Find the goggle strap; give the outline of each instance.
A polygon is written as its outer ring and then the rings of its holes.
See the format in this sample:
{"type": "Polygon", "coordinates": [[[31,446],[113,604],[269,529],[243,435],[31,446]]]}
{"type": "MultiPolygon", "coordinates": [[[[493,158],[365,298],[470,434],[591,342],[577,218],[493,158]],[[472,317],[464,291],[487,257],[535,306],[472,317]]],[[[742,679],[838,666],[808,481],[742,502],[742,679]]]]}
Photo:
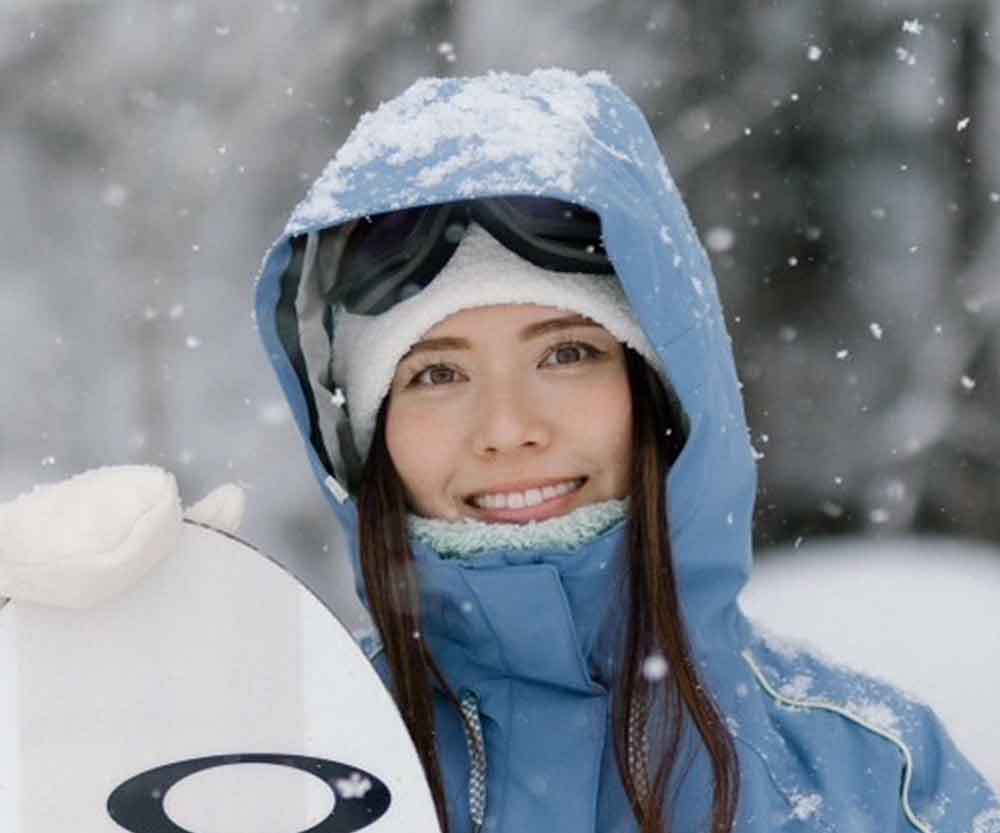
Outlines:
{"type": "Polygon", "coordinates": [[[522,231],[522,226],[526,225],[525,218],[518,215],[500,201],[484,201],[473,205],[472,214],[488,232],[507,248],[538,266],[552,271],[597,274],[611,274],[613,269],[605,256],[597,253],[589,253],[570,246],[561,245],[540,237],[527,234],[522,231]]]}

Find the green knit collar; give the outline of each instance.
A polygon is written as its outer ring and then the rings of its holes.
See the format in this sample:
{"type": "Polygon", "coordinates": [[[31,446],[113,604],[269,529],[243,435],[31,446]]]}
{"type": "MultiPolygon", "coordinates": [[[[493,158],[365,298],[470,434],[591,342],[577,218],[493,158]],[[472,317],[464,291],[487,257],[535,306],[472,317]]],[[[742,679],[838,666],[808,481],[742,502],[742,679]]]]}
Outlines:
{"type": "Polygon", "coordinates": [[[470,559],[489,551],[498,549],[521,550],[530,549],[572,551],[595,539],[627,516],[629,499],[611,500],[585,505],[565,515],[538,522],[533,521],[525,524],[505,523],[487,523],[472,519],[450,520],[426,518],[412,514],[408,515],[408,530],[413,539],[428,546],[445,558],[470,559]]]}

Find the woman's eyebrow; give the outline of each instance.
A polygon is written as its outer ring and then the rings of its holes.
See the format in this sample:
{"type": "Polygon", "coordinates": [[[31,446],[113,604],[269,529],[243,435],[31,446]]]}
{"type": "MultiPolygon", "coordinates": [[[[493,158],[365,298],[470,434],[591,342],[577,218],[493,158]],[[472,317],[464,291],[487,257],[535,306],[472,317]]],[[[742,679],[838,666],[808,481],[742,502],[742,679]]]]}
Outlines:
{"type": "MultiPolygon", "coordinates": [[[[526,341],[554,331],[583,326],[598,327],[602,326],[582,315],[570,315],[529,324],[520,331],[519,336],[520,341],[526,341]]],[[[409,351],[404,355],[403,360],[419,352],[465,349],[471,349],[471,344],[466,338],[444,336],[419,341],[413,344],[409,351]]]]}
{"type": "Polygon", "coordinates": [[[430,351],[434,351],[454,349],[470,349],[471,345],[467,339],[456,337],[439,337],[419,341],[413,344],[409,351],[402,357],[405,359],[416,353],[430,351]]]}
{"type": "Polygon", "coordinates": [[[523,328],[520,334],[520,341],[526,341],[551,332],[581,326],[598,327],[602,325],[585,316],[577,314],[533,323],[523,328]]]}

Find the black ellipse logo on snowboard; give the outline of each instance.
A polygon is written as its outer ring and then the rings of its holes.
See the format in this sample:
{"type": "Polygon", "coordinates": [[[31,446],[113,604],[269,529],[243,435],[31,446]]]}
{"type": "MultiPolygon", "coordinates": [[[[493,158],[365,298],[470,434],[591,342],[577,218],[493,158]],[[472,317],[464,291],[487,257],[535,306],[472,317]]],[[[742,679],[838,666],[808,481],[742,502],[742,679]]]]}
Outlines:
{"type": "Polygon", "coordinates": [[[212,768],[244,764],[269,764],[294,768],[322,780],[334,794],[334,808],[326,818],[301,833],[357,833],[385,814],[391,804],[391,795],[386,785],[374,776],[356,767],[326,759],[303,756],[257,753],[209,756],[170,763],[138,774],[115,788],[108,798],[107,809],[112,818],[120,825],[133,833],[198,833],[181,827],[170,819],[163,806],[166,793],[184,778],[212,768]]]}

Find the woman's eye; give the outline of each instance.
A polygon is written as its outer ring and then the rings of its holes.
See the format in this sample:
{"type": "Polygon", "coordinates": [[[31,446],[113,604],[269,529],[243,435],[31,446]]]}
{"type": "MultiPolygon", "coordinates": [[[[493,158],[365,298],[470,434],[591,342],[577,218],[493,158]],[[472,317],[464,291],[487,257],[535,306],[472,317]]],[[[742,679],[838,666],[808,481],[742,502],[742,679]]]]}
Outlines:
{"type": "Polygon", "coordinates": [[[549,365],[562,365],[575,363],[598,356],[601,352],[590,345],[580,342],[572,342],[558,345],[554,347],[542,363],[549,365]]]}
{"type": "Polygon", "coordinates": [[[456,380],[456,371],[452,368],[442,365],[431,365],[418,373],[414,376],[411,382],[412,385],[421,385],[434,386],[450,384],[456,380]]]}

